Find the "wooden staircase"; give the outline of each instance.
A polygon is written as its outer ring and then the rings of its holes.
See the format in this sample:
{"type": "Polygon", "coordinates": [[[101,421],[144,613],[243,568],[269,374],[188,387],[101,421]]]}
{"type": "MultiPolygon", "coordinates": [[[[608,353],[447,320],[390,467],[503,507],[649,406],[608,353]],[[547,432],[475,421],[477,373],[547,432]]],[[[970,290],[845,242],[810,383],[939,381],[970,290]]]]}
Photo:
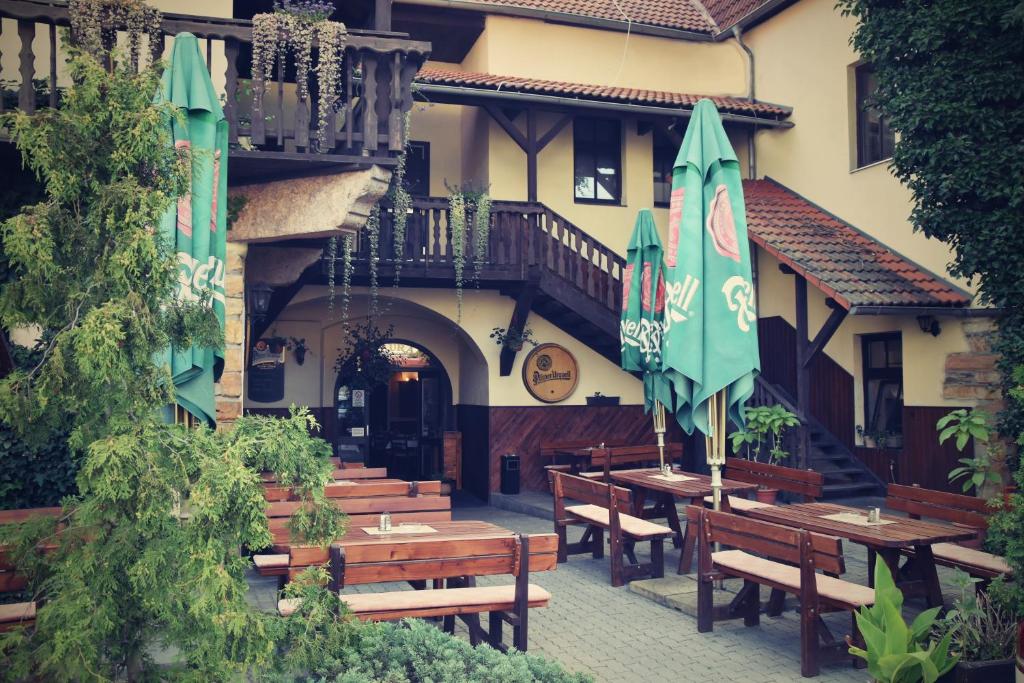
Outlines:
{"type": "MultiPolygon", "coordinates": [[[[473,283],[474,231],[466,229],[464,285],[497,290],[517,302],[507,328],[522,331],[531,313],[539,315],[618,365],[620,358],[619,323],[625,258],[543,204],[496,201],[492,206],[490,230],[478,281],[473,283]]],[[[455,274],[453,247],[447,199],[440,198],[414,199],[408,219],[402,258],[397,260],[393,247],[393,217],[388,211],[382,216],[378,270],[381,285],[392,281],[398,264],[402,285],[452,288],[455,274]]],[[[811,468],[824,473],[826,498],[879,494],[882,484],[849,450],[813,417],[802,416],[785,390],[759,377],[753,403],[757,405],[781,404],[800,416],[809,429],[811,468]]],[[[354,284],[365,284],[370,256],[368,240],[362,238],[355,254],[354,284]]],[[[508,349],[502,351],[501,373],[510,374],[516,354],[508,349]]],[[[470,210],[465,223],[471,227],[474,218],[470,210]]],[[[795,454],[795,443],[786,449],[795,454]]]]}

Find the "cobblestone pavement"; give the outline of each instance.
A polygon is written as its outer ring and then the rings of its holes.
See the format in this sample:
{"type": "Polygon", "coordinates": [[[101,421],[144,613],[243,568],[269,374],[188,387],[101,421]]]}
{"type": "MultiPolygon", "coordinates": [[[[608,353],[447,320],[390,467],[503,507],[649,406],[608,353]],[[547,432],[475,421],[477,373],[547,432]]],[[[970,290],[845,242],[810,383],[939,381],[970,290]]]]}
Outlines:
{"type": "MultiPolygon", "coordinates": [[[[714,633],[700,634],[694,618],[629,591],[627,587],[615,588],[610,586],[608,559],[594,560],[588,555],[575,555],[555,571],[533,574],[530,581],[549,590],[553,597],[549,608],[530,610],[529,652],[557,660],[570,670],[588,672],[601,682],[686,683],[693,681],[713,683],[763,683],[801,680],[799,665],[799,615],[789,609],[779,618],[762,617],[760,627],[745,628],[740,620],[716,623],[714,633]]],[[[485,520],[521,532],[551,532],[551,523],[535,517],[480,506],[456,508],[454,518],[485,520]]],[[[865,548],[846,542],[847,579],[866,585],[867,566],[865,548]]],[[[843,664],[824,666],[818,681],[866,681],[867,673],[843,664]]],[[[275,582],[253,576],[251,598],[264,609],[273,609],[275,582]]],[[[850,617],[846,613],[826,615],[825,619],[838,638],[849,632],[850,617]]],[[[672,573],[680,555],[669,546],[665,558],[667,575],[672,573]]],[[[507,584],[511,577],[484,577],[478,585],[507,584]]],[[[385,585],[356,587],[353,591],[381,591],[385,585]]],[[[949,575],[940,567],[940,575],[948,585],[949,575]]],[[[639,544],[638,555],[644,560],[639,544]]]]}

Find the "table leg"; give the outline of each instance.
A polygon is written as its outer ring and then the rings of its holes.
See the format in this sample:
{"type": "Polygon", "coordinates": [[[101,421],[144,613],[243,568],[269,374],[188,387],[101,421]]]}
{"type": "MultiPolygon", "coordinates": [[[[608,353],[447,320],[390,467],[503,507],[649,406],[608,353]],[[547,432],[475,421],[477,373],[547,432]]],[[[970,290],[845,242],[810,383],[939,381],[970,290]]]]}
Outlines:
{"type": "MultiPolygon", "coordinates": [[[[926,599],[928,607],[943,606],[943,599],[933,554],[930,545],[915,546],[915,568],[925,585],[926,593],[926,599]]],[[[897,562],[899,557],[897,553],[897,562]]]]}
{"type": "Polygon", "coordinates": [[[661,495],[661,503],[664,507],[669,527],[674,531],[673,540],[673,548],[681,548],[683,535],[674,496],[668,492],[661,495]]]}
{"type": "MultiPolygon", "coordinates": [[[[677,571],[678,574],[688,574],[691,568],[697,540],[697,527],[689,521],[687,522],[686,532],[683,541],[683,546],[677,571]]],[[[691,504],[703,504],[702,498],[700,499],[691,499],[691,504]]]]}

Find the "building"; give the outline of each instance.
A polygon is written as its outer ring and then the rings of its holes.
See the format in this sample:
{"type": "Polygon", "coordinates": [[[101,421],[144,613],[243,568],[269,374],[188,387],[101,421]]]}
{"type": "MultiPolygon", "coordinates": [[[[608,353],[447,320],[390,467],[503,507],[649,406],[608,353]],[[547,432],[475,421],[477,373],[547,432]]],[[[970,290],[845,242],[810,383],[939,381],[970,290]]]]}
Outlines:
{"type": "MultiPolygon", "coordinates": [[[[756,402],[784,404],[807,419],[809,465],[826,472],[829,495],[869,493],[890,479],[942,489],[959,453],[937,443],[936,420],[950,410],[998,401],[989,337],[992,312],[974,307],[971,287],[948,276],[948,248],[911,230],[909,194],[886,169],[894,137],[870,106],[874,76],[848,44],[855,25],[827,0],[387,0],[347,4],[340,14],[350,27],[344,112],[338,114],[336,154],[309,154],[298,131],[293,83],[272,84],[264,106],[279,111],[259,132],[247,98],[249,18],[260,3],[163,1],[161,10],[220,15],[223,19],[176,18],[174,27],[211,37],[211,66],[239,123],[233,131],[232,192],[249,198],[231,231],[228,286],[233,308],[226,333],[231,355],[220,386],[222,420],[247,412],[277,414],[293,404],[311,406],[340,455],[384,462],[405,478],[434,478],[461,438],[461,484],[481,498],[498,489],[500,455],[520,454],[524,487],[546,487],[540,443],[561,438],[632,442],[653,440],[638,381],[618,368],[618,310],[622,259],[637,210],[653,206],[660,229],[665,229],[672,162],[693,105],[703,96],[716,101],[744,171],[748,221],[755,250],[762,371],[756,402]],[[527,388],[536,378],[522,370],[531,347],[516,352],[490,337],[496,326],[563,348],[575,359],[572,394],[554,404],[538,400],[527,388]],[[353,362],[343,356],[346,331],[371,317],[387,335],[393,362],[375,389],[353,385],[353,362]],[[465,235],[464,287],[459,295],[454,285],[460,237],[452,238],[449,189],[488,194],[493,201],[483,259],[474,264],[473,211],[465,235]],[[404,149],[410,205],[400,258],[395,256],[394,213],[383,200],[379,231],[364,228],[404,149]],[[344,299],[344,241],[329,242],[345,232],[359,232],[352,252],[351,297],[344,299]],[[597,393],[618,398],[618,406],[587,405],[597,393]],[[270,339],[271,354],[247,351],[260,339],[270,339]],[[262,358],[267,371],[250,370],[262,358]]],[[[28,1],[3,0],[3,76],[24,83],[25,51],[7,45],[28,35],[37,70],[48,63],[47,33],[55,12],[28,1]]]]}

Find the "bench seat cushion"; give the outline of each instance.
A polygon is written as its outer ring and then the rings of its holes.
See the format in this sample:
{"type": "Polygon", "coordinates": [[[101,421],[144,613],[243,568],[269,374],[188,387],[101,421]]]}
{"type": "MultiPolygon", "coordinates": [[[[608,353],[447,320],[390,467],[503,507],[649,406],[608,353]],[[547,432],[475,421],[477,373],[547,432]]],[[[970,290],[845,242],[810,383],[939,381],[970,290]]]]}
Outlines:
{"type": "Polygon", "coordinates": [[[9,624],[13,622],[28,621],[34,620],[36,615],[36,602],[21,602],[19,603],[0,604],[0,624],[9,624]]]}
{"type": "MultiPolygon", "coordinates": [[[[365,593],[342,595],[341,598],[355,615],[395,612],[402,613],[406,616],[415,616],[420,612],[443,613],[461,613],[510,609],[514,606],[515,585],[423,590],[407,590],[378,593],[365,593]]],[[[528,597],[529,607],[544,607],[552,597],[548,591],[534,584],[529,584],[528,597]]],[[[300,599],[283,599],[278,602],[279,613],[283,616],[291,615],[299,607],[300,599]]],[[[400,613],[394,618],[401,618],[400,613]]]]}
{"type": "MultiPolygon", "coordinates": [[[[741,513],[753,509],[764,507],[770,507],[771,504],[748,499],[737,496],[727,496],[729,505],[733,512],[741,513]]],[[[704,499],[705,504],[713,504],[713,498],[707,495],[704,499]]]]}
{"type": "MultiPolygon", "coordinates": [[[[646,538],[664,536],[673,534],[673,530],[668,527],[635,517],[620,513],[619,518],[621,528],[626,534],[638,538],[646,538]]],[[[564,508],[567,512],[580,519],[606,528],[610,525],[609,510],[600,506],[587,504],[571,506],[564,508]]]]}
{"type": "MultiPolygon", "coordinates": [[[[756,556],[741,550],[728,550],[712,553],[712,560],[716,567],[766,579],[772,583],[790,590],[795,593],[799,591],[801,569],[756,556]]],[[[820,597],[834,603],[852,606],[871,605],[874,601],[874,589],[832,577],[816,573],[817,590],[820,597]]]]}
{"type": "Polygon", "coordinates": [[[972,567],[991,574],[1012,574],[1012,569],[1003,557],[983,551],[966,547],[953,543],[939,543],[932,546],[933,555],[937,561],[952,563],[962,567],[972,567]]]}
{"type": "Polygon", "coordinates": [[[261,574],[265,574],[279,572],[288,568],[289,564],[289,554],[258,554],[252,556],[253,563],[257,571],[261,574]]]}

